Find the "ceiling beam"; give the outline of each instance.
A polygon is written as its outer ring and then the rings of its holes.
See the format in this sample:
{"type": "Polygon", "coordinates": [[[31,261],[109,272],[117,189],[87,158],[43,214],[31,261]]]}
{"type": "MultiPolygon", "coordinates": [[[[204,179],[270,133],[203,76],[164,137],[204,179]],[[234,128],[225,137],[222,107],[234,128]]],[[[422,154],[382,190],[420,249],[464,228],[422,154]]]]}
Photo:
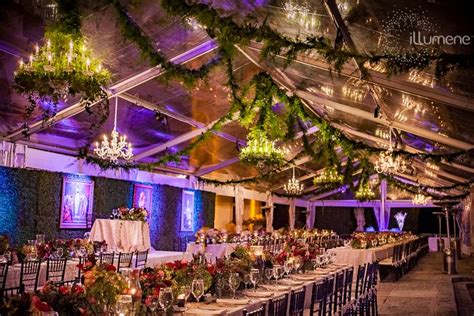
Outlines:
{"type": "MultiPolygon", "coordinates": [[[[318,200],[311,203],[314,205],[320,207],[379,207],[381,200],[376,200],[368,201],[364,202],[356,200],[318,200]]],[[[413,204],[412,200],[386,200],[386,205],[392,208],[427,208],[440,207],[435,205],[430,201],[425,205],[417,205],[413,204]]]]}
{"type": "MultiPolygon", "coordinates": [[[[117,95],[125,92],[154,78],[164,73],[160,66],[156,66],[147,69],[133,76],[107,87],[108,95],[109,99],[117,95]]],[[[55,116],[44,122],[41,120],[30,125],[29,126],[29,133],[35,133],[43,130],[60,121],[74,116],[86,110],[82,102],[76,102],[76,103],[58,112],[55,116]]],[[[215,50],[218,47],[212,39],[170,59],[171,61],[178,64],[183,64],[198,58],[215,50]]],[[[6,139],[13,142],[23,138],[24,129],[20,128],[6,136],[6,139]]],[[[94,102],[91,106],[96,104],[99,102],[94,102]]]]}
{"type": "Polygon", "coordinates": [[[229,159],[213,165],[207,166],[203,168],[201,168],[195,172],[194,176],[199,177],[204,176],[202,175],[208,174],[214,171],[224,168],[237,162],[240,161],[239,157],[235,157],[230,159],[229,159]]]}
{"type": "MultiPolygon", "coordinates": [[[[173,111],[171,111],[162,106],[153,103],[139,98],[131,94],[127,93],[119,94],[119,97],[129,102],[134,104],[148,109],[152,111],[158,110],[159,112],[164,114],[167,116],[184,123],[192,126],[196,128],[205,128],[205,124],[194,119],[173,111]]],[[[227,133],[219,131],[213,131],[213,135],[214,134],[222,138],[234,143],[239,143],[239,145],[244,146],[246,145],[246,141],[237,138],[227,133]]]]}
{"type": "Polygon", "coordinates": [[[466,142],[455,139],[421,128],[411,125],[398,122],[391,122],[383,118],[375,118],[373,113],[362,110],[330,100],[324,98],[303,90],[297,90],[296,94],[302,98],[308,100],[313,105],[326,106],[345,113],[353,115],[366,120],[386,126],[391,126],[396,129],[411,133],[424,138],[444,144],[457,149],[468,150],[474,148],[474,145],[466,142]]]}

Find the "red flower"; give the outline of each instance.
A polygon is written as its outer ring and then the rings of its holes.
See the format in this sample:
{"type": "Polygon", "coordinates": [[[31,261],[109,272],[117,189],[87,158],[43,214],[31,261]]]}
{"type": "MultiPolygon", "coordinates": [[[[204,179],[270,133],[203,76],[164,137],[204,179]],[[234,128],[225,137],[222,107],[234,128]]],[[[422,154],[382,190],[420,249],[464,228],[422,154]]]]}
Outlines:
{"type": "Polygon", "coordinates": [[[154,288],[153,288],[152,292],[154,296],[159,296],[160,291],[160,287],[156,287],[154,288]]]}
{"type": "Polygon", "coordinates": [[[42,302],[40,298],[37,296],[33,296],[32,298],[32,302],[34,306],[38,311],[43,312],[48,312],[52,310],[51,308],[46,302],[42,302]]]}
{"type": "Polygon", "coordinates": [[[105,267],[106,271],[110,271],[114,272],[116,271],[116,267],[115,266],[111,264],[107,264],[105,267]]]}
{"type": "Polygon", "coordinates": [[[167,268],[174,269],[175,268],[175,264],[172,262],[168,262],[165,264],[167,268]]]}
{"type": "Polygon", "coordinates": [[[69,288],[66,286],[63,285],[58,288],[58,292],[61,294],[66,295],[69,293],[69,288]]]}
{"type": "Polygon", "coordinates": [[[207,266],[207,270],[211,275],[215,275],[217,271],[215,270],[217,270],[215,266],[211,264],[208,264],[207,266]]]}
{"type": "Polygon", "coordinates": [[[76,294],[78,294],[79,295],[84,293],[84,288],[81,286],[76,284],[74,285],[73,285],[71,289],[71,293],[76,294]]]}

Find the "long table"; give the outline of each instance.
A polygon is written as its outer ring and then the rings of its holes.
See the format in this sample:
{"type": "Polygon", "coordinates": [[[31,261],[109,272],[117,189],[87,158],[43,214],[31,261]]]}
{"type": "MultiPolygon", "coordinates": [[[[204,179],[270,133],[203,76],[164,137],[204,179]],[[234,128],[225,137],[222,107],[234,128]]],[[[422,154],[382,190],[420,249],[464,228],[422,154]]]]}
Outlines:
{"type": "Polygon", "coordinates": [[[381,246],[367,249],[355,249],[349,246],[343,247],[339,247],[328,250],[329,253],[335,253],[336,255],[335,262],[339,264],[347,264],[351,265],[356,269],[361,265],[378,261],[391,257],[393,255],[394,247],[401,244],[406,243],[413,240],[407,240],[400,242],[381,246]]]}
{"type": "MultiPolygon", "coordinates": [[[[281,285],[280,290],[270,289],[266,290],[259,288],[257,289],[257,293],[268,292],[273,292],[272,296],[261,298],[252,297],[248,296],[249,302],[245,304],[238,305],[231,302],[234,300],[225,300],[226,302],[222,304],[216,302],[210,303],[187,303],[187,309],[184,315],[189,316],[220,315],[225,315],[238,316],[242,315],[244,308],[247,312],[251,312],[261,307],[264,303],[268,305],[269,301],[273,298],[286,294],[290,294],[292,290],[296,290],[305,287],[305,309],[309,308],[311,303],[312,288],[312,284],[317,281],[321,281],[331,274],[334,274],[348,267],[347,265],[341,266],[323,270],[318,268],[318,273],[310,272],[300,276],[299,284],[287,285],[281,285]],[[301,280],[301,276],[305,276],[305,280],[301,280]],[[283,290],[283,286],[287,287],[283,290]]],[[[296,279],[298,276],[291,276],[292,280],[296,279]]],[[[254,291],[251,288],[249,292],[254,291]]],[[[244,292],[244,298],[246,293],[244,292]]],[[[290,305],[288,304],[288,310],[290,305]]]]}

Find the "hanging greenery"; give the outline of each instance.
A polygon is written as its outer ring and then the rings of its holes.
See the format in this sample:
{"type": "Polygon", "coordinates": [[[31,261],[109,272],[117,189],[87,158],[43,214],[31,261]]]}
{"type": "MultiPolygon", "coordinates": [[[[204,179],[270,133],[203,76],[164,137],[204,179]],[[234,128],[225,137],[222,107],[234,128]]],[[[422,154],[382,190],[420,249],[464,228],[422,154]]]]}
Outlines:
{"type": "Polygon", "coordinates": [[[14,77],[16,91],[26,96],[29,102],[25,112],[24,136],[29,136],[28,123],[32,114],[37,108],[41,109],[43,122],[47,122],[56,115],[59,102],[66,102],[69,96],[79,96],[82,104],[91,115],[92,113],[91,106],[95,105],[95,112],[99,118],[98,125],[102,124],[108,116],[108,97],[104,87],[110,79],[110,73],[104,69],[99,61],[93,58],[91,51],[87,48],[85,40],[80,32],[80,19],[75,1],[67,0],[60,0],[58,6],[60,19],[57,24],[49,27],[45,34],[45,41],[41,47],[37,44],[28,61],[21,60],[14,77]]]}

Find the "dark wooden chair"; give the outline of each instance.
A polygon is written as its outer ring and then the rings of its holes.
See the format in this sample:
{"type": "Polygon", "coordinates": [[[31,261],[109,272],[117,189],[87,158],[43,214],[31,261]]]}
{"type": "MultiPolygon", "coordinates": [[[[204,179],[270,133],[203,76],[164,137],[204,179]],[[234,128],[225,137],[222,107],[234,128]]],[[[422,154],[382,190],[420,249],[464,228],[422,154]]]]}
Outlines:
{"type": "Polygon", "coordinates": [[[120,252],[118,258],[117,270],[119,273],[121,269],[127,268],[131,268],[132,266],[133,252],[129,253],[124,253],[120,252]]]}
{"type": "Polygon", "coordinates": [[[243,316],[266,316],[266,304],[264,303],[261,307],[253,311],[249,312],[245,309],[243,311],[243,316]]]}
{"type": "Polygon", "coordinates": [[[324,297],[323,314],[324,316],[329,315],[333,315],[333,310],[332,310],[334,298],[335,280],[334,276],[332,275],[326,279],[325,285],[325,293],[324,297]]]}
{"type": "Polygon", "coordinates": [[[285,294],[270,300],[269,307],[268,315],[271,316],[286,316],[287,314],[288,300],[288,294],[285,294]]]}
{"type": "Polygon", "coordinates": [[[343,305],[344,295],[345,284],[344,282],[345,276],[345,272],[344,270],[336,273],[335,280],[335,285],[333,299],[333,312],[336,313],[336,312],[341,310],[343,305]]]}
{"type": "Polygon", "coordinates": [[[325,296],[326,280],[321,280],[323,281],[314,282],[312,286],[312,291],[309,316],[314,316],[316,315],[321,316],[323,311],[324,300],[325,296]]]}
{"type": "Polygon", "coordinates": [[[113,265],[115,260],[115,252],[110,252],[112,253],[100,253],[100,255],[99,260],[100,264],[108,264],[113,265]]]}
{"type": "Polygon", "coordinates": [[[3,296],[3,295],[6,285],[6,279],[8,271],[9,266],[7,262],[3,262],[5,263],[0,263],[0,300],[3,296]]]}
{"type": "Polygon", "coordinates": [[[344,282],[345,286],[344,290],[343,303],[344,305],[349,303],[351,299],[352,295],[352,286],[354,274],[354,268],[352,267],[350,267],[345,270],[345,278],[344,282]]]}
{"type": "Polygon", "coordinates": [[[136,252],[135,267],[138,268],[142,268],[146,267],[148,255],[149,250],[145,250],[147,251],[136,252]]]}
{"type": "Polygon", "coordinates": [[[67,258],[58,258],[56,259],[48,259],[47,261],[46,274],[46,281],[51,281],[55,283],[58,282],[62,282],[64,281],[65,271],[66,270],[67,258]]]}
{"type": "Polygon", "coordinates": [[[25,260],[21,263],[19,285],[16,287],[4,288],[4,296],[11,296],[22,293],[29,292],[33,292],[37,290],[38,284],[39,274],[41,266],[41,260],[25,260]]]}
{"type": "Polygon", "coordinates": [[[290,300],[290,304],[289,315],[292,316],[303,316],[304,310],[304,304],[306,288],[304,285],[302,288],[296,290],[292,290],[291,293],[290,300]]]}

